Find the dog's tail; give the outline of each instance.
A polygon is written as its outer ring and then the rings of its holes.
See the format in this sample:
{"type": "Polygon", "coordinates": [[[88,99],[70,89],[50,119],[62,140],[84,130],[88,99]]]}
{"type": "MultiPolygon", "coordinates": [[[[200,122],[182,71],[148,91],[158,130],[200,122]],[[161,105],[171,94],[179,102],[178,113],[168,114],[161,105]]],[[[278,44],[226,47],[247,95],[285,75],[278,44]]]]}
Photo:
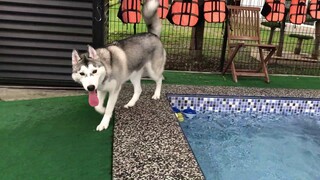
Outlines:
{"type": "Polygon", "coordinates": [[[152,33],[160,37],[161,31],[161,26],[162,26],[160,18],[158,17],[157,10],[159,6],[159,1],[157,0],[146,0],[145,4],[144,4],[142,12],[145,22],[147,26],[148,32],[152,33]]]}

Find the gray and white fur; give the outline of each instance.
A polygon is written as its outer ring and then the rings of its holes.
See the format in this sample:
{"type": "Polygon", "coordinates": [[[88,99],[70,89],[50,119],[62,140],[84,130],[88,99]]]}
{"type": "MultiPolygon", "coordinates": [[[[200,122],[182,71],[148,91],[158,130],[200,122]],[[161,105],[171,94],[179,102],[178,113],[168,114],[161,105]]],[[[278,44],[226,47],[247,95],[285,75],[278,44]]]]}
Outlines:
{"type": "Polygon", "coordinates": [[[122,86],[126,81],[130,80],[134,88],[134,92],[132,98],[124,107],[127,108],[134,106],[139,98],[142,91],[141,86],[141,77],[145,70],[151,78],[156,82],[156,88],[152,99],[159,99],[160,97],[163,73],[166,60],[166,53],[160,40],[161,26],[161,22],[157,14],[157,9],[159,5],[158,0],[147,0],[144,5],[142,13],[148,29],[148,32],[134,35],[125,39],[114,42],[108,45],[104,48],[95,49],[88,45],[88,52],[83,54],[79,55],[77,51],[73,49],[72,56],[72,66],[73,68],[72,77],[76,82],[80,83],[89,94],[97,92],[97,95],[99,102],[95,109],[98,112],[104,115],[102,120],[95,130],[100,131],[108,128],[110,120],[122,86]],[[107,93],[110,93],[106,107],[103,106],[104,101],[107,93]]]}

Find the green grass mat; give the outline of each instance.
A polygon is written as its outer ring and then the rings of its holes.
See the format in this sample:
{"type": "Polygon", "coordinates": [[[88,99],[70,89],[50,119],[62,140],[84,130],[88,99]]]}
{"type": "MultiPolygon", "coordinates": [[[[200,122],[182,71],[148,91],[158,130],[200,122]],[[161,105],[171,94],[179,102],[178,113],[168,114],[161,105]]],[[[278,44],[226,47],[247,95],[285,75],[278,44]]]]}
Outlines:
{"type": "Polygon", "coordinates": [[[165,78],[164,84],[169,84],[189,85],[220,86],[227,86],[248,87],[271,88],[278,88],[301,89],[320,89],[320,77],[307,77],[285,76],[270,76],[270,83],[265,83],[263,78],[255,77],[238,77],[238,83],[233,82],[231,75],[227,75],[223,76],[219,74],[192,73],[166,71],[164,74],[165,78]]]}
{"type": "Polygon", "coordinates": [[[112,167],[112,149],[113,121],[107,131],[100,132],[94,131],[103,116],[95,112],[93,108],[89,107],[86,96],[77,96],[75,97],[70,97],[43,99],[22,101],[6,102],[0,102],[0,178],[5,180],[18,179],[46,180],[51,179],[104,179],[102,180],[111,179],[112,167]]]}

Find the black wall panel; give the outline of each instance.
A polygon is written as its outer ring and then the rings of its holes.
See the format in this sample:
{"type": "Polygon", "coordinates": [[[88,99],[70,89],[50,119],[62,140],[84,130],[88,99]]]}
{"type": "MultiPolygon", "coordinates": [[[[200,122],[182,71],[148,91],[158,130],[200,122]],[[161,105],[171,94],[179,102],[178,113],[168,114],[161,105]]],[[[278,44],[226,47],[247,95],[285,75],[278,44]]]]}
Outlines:
{"type": "Polygon", "coordinates": [[[103,6],[101,0],[79,0],[77,1],[67,0],[0,0],[0,84],[7,84],[57,86],[75,86],[76,84],[72,82],[71,75],[71,51],[75,48],[81,51],[87,50],[87,43],[97,47],[103,45],[103,17],[100,18],[100,14],[103,14],[103,6]],[[98,15],[99,17],[93,17],[98,15]]]}

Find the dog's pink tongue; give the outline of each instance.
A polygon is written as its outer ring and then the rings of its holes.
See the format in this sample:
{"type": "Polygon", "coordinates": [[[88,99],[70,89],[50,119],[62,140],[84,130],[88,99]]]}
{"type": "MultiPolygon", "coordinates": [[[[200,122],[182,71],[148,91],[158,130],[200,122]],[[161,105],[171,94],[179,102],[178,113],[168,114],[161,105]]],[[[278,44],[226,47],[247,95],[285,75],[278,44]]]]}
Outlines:
{"type": "Polygon", "coordinates": [[[88,99],[90,106],[94,107],[98,105],[99,103],[99,102],[96,91],[93,91],[89,92],[89,99],[88,99]]]}

